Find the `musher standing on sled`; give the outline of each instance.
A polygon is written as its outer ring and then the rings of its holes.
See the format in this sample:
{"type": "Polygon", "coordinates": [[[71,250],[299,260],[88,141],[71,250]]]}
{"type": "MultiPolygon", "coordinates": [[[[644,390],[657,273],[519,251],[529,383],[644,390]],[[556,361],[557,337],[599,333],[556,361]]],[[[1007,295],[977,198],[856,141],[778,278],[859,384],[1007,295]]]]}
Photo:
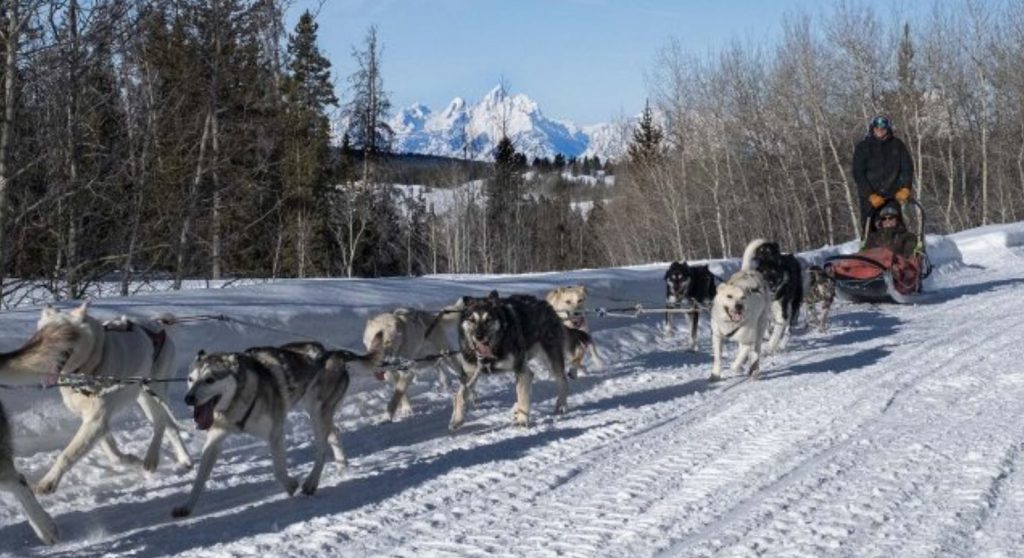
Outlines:
{"type": "Polygon", "coordinates": [[[856,146],[853,158],[853,175],[857,185],[860,198],[860,223],[861,228],[873,214],[888,202],[894,201],[902,205],[911,199],[913,182],[913,162],[911,156],[904,143],[894,136],[891,122],[886,116],[877,116],[870,122],[867,135],[856,146]]]}

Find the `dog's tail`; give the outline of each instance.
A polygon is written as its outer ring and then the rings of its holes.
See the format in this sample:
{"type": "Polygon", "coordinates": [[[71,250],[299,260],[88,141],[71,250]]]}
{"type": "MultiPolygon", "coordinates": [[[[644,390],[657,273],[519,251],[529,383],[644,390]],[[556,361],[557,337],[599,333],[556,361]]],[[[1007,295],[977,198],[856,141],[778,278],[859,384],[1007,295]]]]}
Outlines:
{"type": "Polygon", "coordinates": [[[566,339],[570,355],[578,350],[577,349],[589,350],[589,351],[597,369],[603,368],[604,364],[599,355],[592,337],[589,333],[581,329],[565,327],[566,339]]]}
{"type": "Polygon", "coordinates": [[[72,327],[51,324],[37,330],[27,343],[17,350],[0,354],[0,379],[7,383],[26,385],[40,382],[41,375],[58,373],[66,360],[78,339],[78,331],[72,327]]]}
{"type": "Polygon", "coordinates": [[[741,270],[746,271],[753,270],[753,262],[757,249],[768,242],[766,239],[759,238],[750,242],[745,249],[741,266],[741,270]]]}

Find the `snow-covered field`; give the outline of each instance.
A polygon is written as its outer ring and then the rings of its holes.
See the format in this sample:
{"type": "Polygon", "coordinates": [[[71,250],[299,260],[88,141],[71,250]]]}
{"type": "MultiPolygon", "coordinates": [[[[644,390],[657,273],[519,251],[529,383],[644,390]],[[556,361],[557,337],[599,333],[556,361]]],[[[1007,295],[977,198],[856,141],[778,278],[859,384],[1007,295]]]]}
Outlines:
{"type": "MultiPolygon", "coordinates": [[[[702,324],[700,353],[682,352],[682,335],[662,332],[658,319],[591,318],[591,325],[607,366],[570,383],[569,414],[553,417],[554,386],[542,371],[534,387],[533,426],[511,427],[512,375],[488,376],[462,430],[449,434],[450,399],[430,376],[419,379],[413,394],[414,414],[395,424],[382,422],[387,388],[372,378],[356,378],[338,419],[351,465],[342,473],[328,467],[317,495],[286,497],[272,477],[266,444],[244,436],[231,437],[192,518],[174,522],[169,511],[185,497],[195,472],[174,470],[168,457],[155,474],[113,466],[96,450],[71,470],[56,494],[40,499],[58,523],[64,543],[51,548],[40,546],[10,496],[0,493],[0,553],[8,555],[279,556],[1024,556],[1024,378],[1020,320],[1024,307],[1024,224],[970,231],[931,242],[938,268],[930,281],[930,301],[916,306],[838,305],[829,333],[798,331],[785,352],[769,358],[761,381],[708,383],[710,359],[707,326],[702,324]]],[[[656,303],[661,297],[663,266],[508,277],[436,277],[415,279],[292,281],[222,290],[200,290],[95,301],[94,310],[103,317],[220,314],[239,319],[174,325],[181,373],[196,349],[229,350],[311,336],[333,346],[357,347],[364,318],[401,304],[436,309],[462,295],[489,291],[542,293],[556,284],[584,282],[591,288],[591,307],[656,303]]],[[[0,396],[13,416],[19,468],[32,480],[39,479],[77,426],[54,391],[2,392],[0,396]]],[[[9,350],[28,338],[39,309],[28,308],[0,314],[0,349],[9,350]]],[[[288,435],[291,474],[308,472],[312,455],[309,422],[295,413],[288,435]]],[[[116,432],[121,445],[141,455],[149,435],[148,422],[134,409],[118,420],[116,432]]],[[[181,385],[174,385],[172,407],[192,431],[181,385]]],[[[189,433],[188,444],[197,457],[204,434],[189,433]]],[[[715,262],[715,272],[726,276],[734,262],[715,262]]]]}

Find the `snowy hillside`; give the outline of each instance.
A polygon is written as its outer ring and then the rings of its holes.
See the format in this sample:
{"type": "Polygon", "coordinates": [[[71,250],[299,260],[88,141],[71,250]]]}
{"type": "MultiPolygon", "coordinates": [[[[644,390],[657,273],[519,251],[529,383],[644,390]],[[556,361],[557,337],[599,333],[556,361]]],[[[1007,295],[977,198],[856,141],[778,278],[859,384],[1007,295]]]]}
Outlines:
{"type": "MultiPolygon", "coordinates": [[[[266,444],[244,436],[231,437],[192,518],[174,521],[169,510],[183,500],[195,473],[174,470],[167,458],[155,474],[114,466],[96,449],[70,472],[55,495],[40,498],[57,522],[64,542],[52,548],[39,546],[11,497],[0,492],[0,554],[12,556],[535,556],[1024,556],[1024,423],[1024,392],[1020,316],[1024,314],[1024,223],[976,230],[929,242],[938,267],[926,286],[934,297],[921,306],[838,305],[829,333],[799,331],[783,353],[768,358],[761,381],[707,383],[711,360],[707,324],[701,325],[701,351],[682,352],[682,333],[666,334],[657,315],[638,319],[591,317],[590,325],[607,366],[570,383],[569,413],[552,417],[555,389],[542,370],[534,385],[532,427],[512,428],[513,379],[507,374],[484,378],[462,431],[448,433],[451,399],[430,374],[416,380],[413,415],[396,424],[382,422],[387,389],[371,377],[355,378],[338,419],[350,464],[342,474],[328,467],[317,495],[287,497],[273,479],[266,444]]],[[[95,301],[99,315],[226,314],[237,321],[183,323],[172,330],[183,368],[196,349],[229,350],[313,336],[332,346],[357,347],[366,316],[401,304],[435,309],[462,295],[489,291],[541,293],[555,285],[582,282],[591,289],[591,307],[657,304],[663,295],[663,264],[643,267],[522,276],[292,281],[226,290],[200,290],[95,301]]],[[[77,426],[53,391],[0,392],[13,417],[20,469],[33,481],[39,479],[77,426]]],[[[308,472],[312,456],[310,424],[303,414],[293,414],[288,432],[288,466],[293,475],[308,472]]],[[[38,308],[0,313],[0,349],[20,346],[32,331],[38,308]]],[[[135,410],[117,420],[116,437],[131,452],[143,453],[150,426],[135,410]]],[[[197,457],[204,435],[195,432],[178,384],[170,402],[189,432],[187,444],[197,457]]],[[[726,276],[736,262],[712,262],[713,272],[726,276]]],[[[805,255],[815,260],[835,248],[805,255]]]]}
{"type": "Polygon", "coordinates": [[[542,113],[537,103],[524,94],[507,95],[502,87],[495,87],[478,103],[467,103],[463,98],[455,98],[441,111],[433,112],[430,108],[418,103],[401,110],[393,116],[389,123],[395,133],[394,151],[402,153],[413,153],[482,160],[492,160],[494,150],[504,131],[512,140],[517,150],[531,160],[535,157],[553,157],[559,153],[567,157],[598,156],[603,160],[620,156],[625,151],[629,136],[622,133],[621,126],[613,124],[598,124],[581,129],[573,124],[549,118],[542,113]]]}

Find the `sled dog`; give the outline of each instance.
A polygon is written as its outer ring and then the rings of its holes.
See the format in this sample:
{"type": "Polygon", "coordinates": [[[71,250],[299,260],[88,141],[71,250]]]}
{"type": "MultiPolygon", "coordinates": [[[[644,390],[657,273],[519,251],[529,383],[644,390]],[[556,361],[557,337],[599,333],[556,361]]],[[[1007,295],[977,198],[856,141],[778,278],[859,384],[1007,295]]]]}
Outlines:
{"type": "Polygon", "coordinates": [[[173,517],[184,517],[191,514],[219,455],[222,442],[231,433],[247,433],[266,439],[270,446],[274,476],[290,496],[298,487],[298,481],[287,474],[284,434],[286,414],[301,402],[311,419],[316,447],[315,464],[301,486],[304,494],[313,494],[317,489],[328,450],[332,450],[337,464],[344,467],[346,461],[337,427],[333,424],[333,417],[349,386],[349,369],[368,374],[376,364],[371,354],[362,356],[346,351],[328,351],[317,342],[299,342],[276,347],[255,347],[236,353],[207,353],[200,351],[190,365],[185,403],[192,407],[196,429],[208,431],[196,477],[187,501],[172,510],[173,517]]]}
{"type": "Polygon", "coordinates": [[[732,365],[733,372],[740,372],[748,357],[752,361],[748,374],[756,379],[760,371],[761,345],[768,325],[771,297],[767,283],[761,274],[752,268],[755,250],[765,241],[758,239],[750,243],[745,250],[741,270],[732,275],[725,283],[719,286],[712,304],[711,317],[714,363],[710,380],[715,381],[721,379],[721,368],[723,345],[726,340],[735,341],[739,346],[738,353],[732,365]]]}
{"type": "MultiPolygon", "coordinates": [[[[585,285],[557,287],[547,293],[545,299],[562,320],[565,327],[570,330],[578,330],[589,333],[588,325],[584,315],[585,305],[588,294],[585,285]]],[[[583,342],[582,336],[573,334],[570,342],[573,346],[569,347],[570,363],[569,376],[574,378],[578,375],[586,375],[584,359],[588,349],[597,368],[600,368],[603,364],[593,342],[583,342]]]]}
{"type": "MultiPolygon", "coordinates": [[[[687,262],[676,262],[672,263],[666,272],[664,278],[666,285],[666,304],[670,307],[678,307],[684,305],[693,310],[710,305],[716,294],[716,288],[715,277],[707,266],[701,265],[690,266],[687,262]]],[[[699,313],[695,311],[687,314],[690,328],[690,350],[696,350],[697,346],[699,313]]],[[[672,329],[671,312],[665,314],[665,324],[667,331],[672,329]]]]}
{"type": "Polygon", "coordinates": [[[460,377],[461,385],[454,398],[453,411],[449,427],[454,430],[463,425],[465,403],[482,372],[514,371],[516,376],[517,401],[513,409],[515,424],[522,426],[528,425],[533,373],[527,365],[527,359],[544,354],[552,373],[558,383],[558,394],[554,412],[560,414],[566,412],[568,387],[565,369],[565,355],[573,339],[589,341],[589,336],[585,331],[567,329],[548,302],[529,295],[513,295],[502,298],[493,290],[488,297],[463,297],[456,306],[460,309],[459,335],[461,372],[460,377]]]}
{"type": "Polygon", "coordinates": [[[775,353],[788,339],[789,333],[797,323],[803,298],[803,276],[799,260],[793,254],[782,254],[777,243],[759,239],[755,252],[755,269],[761,273],[769,287],[772,295],[771,315],[772,331],[768,349],[768,353],[775,353]]]}
{"type": "MultiPolygon", "coordinates": [[[[43,362],[48,364],[35,369],[35,373],[58,373],[109,378],[139,377],[160,380],[173,376],[174,343],[158,323],[143,325],[124,319],[103,323],[87,314],[87,302],[67,314],[47,305],[37,324],[37,335],[19,351],[23,354],[0,365],[0,375],[19,370],[26,372],[43,362]],[[60,336],[63,342],[55,342],[53,336],[60,336]]],[[[133,465],[141,463],[148,472],[158,467],[163,436],[166,430],[179,465],[191,468],[192,461],[180,437],[177,425],[166,406],[166,384],[159,382],[144,386],[140,383],[101,383],[59,388],[67,408],[82,418],[82,425],[34,490],[40,494],[53,493],[65,473],[98,442],[115,464],[133,465]],[[154,431],[144,459],[122,453],[109,430],[110,419],[135,399],[153,425],[154,431]]]]}
{"type": "MultiPolygon", "coordinates": [[[[77,339],[77,331],[70,328],[47,326],[36,331],[32,338],[20,349],[6,353],[0,353],[0,382],[10,385],[26,385],[39,384],[43,374],[55,374],[59,369],[64,354],[72,348],[77,339]]],[[[11,493],[20,504],[38,538],[45,544],[55,544],[58,540],[58,531],[52,518],[40,505],[26,479],[14,466],[13,440],[8,418],[0,401],[0,489],[11,493]]]]}
{"type": "MultiPolygon", "coordinates": [[[[449,343],[444,328],[438,327],[430,328],[435,317],[433,313],[412,309],[400,308],[393,311],[377,315],[368,320],[364,328],[363,339],[366,350],[381,360],[385,358],[415,359],[449,350],[449,343]]],[[[394,391],[387,408],[389,420],[395,421],[396,416],[408,414],[412,409],[407,395],[407,391],[415,372],[436,368],[439,382],[444,390],[448,389],[446,370],[450,364],[449,359],[444,358],[437,361],[413,363],[412,368],[386,372],[387,379],[394,384],[394,391]]],[[[458,316],[454,313],[446,315],[453,320],[458,316]]]]}
{"type": "Polygon", "coordinates": [[[809,325],[813,325],[823,332],[828,329],[828,317],[830,309],[836,295],[835,280],[820,266],[810,266],[807,271],[808,288],[805,300],[807,308],[807,320],[809,325]]]}

